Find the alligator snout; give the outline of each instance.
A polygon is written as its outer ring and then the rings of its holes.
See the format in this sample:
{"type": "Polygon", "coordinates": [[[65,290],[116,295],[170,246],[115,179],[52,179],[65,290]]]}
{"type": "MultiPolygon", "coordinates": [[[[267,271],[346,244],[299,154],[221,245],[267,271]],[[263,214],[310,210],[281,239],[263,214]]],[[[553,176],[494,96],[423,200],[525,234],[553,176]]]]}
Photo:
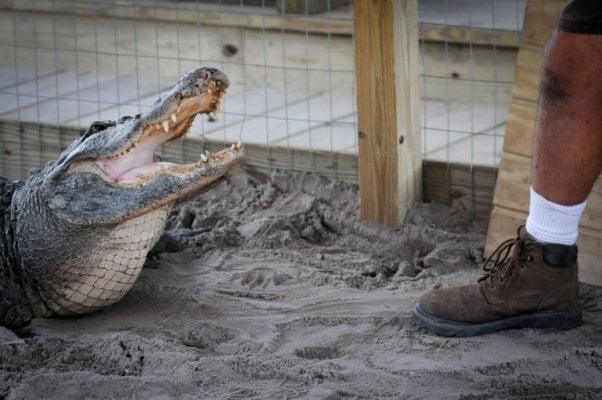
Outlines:
{"type": "Polygon", "coordinates": [[[181,78],[178,86],[187,87],[193,86],[202,93],[208,89],[215,88],[222,90],[229,88],[229,78],[222,72],[216,68],[202,67],[188,73],[181,78]]]}

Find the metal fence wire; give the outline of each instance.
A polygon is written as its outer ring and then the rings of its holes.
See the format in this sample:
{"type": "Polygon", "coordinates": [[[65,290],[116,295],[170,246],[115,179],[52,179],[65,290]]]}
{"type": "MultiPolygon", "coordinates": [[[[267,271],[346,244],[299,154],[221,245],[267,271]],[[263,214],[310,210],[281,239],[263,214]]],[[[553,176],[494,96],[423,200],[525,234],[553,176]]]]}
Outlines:
{"type": "MultiPolygon", "coordinates": [[[[283,167],[296,170],[321,171],[321,158],[333,176],[347,178],[355,176],[353,158],[357,152],[357,139],[352,0],[309,1],[305,0],[201,0],[179,1],[157,0],[31,0],[27,1],[0,1],[0,127],[1,133],[0,174],[23,179],[30,167],[38,166],[55,157],[82,128],[97,120],[106,120],[147,111],[157,97],[174,85],[180,75],[202,64],[219,68],[229,76],[232,85],[223,103],[221,119],[214,121],[198,117],[189,134],[207,145],[240,141],[258,152],[253,162],[264,167],[283,167]]],[[[499,160],[524,9],[525,0],[496,1],[492,0],[419,0],[422,107],[422,148],[424,159],[495,167],[499,160]]],[[[180,146],[182,157],[188,150],[189,142],[180,146]]]]}

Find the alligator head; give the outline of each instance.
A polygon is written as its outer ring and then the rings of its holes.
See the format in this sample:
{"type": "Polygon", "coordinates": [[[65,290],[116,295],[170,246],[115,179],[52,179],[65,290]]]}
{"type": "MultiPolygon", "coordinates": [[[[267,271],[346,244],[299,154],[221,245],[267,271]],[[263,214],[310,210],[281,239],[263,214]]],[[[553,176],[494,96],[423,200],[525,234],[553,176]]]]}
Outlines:
{"type": "Polygon", "coordinates": [[[96,122],[63,152],[58,160],[51,162],[43,169],[31,175],[22,188],[15,193],[11,207],[15,230],[15,248],[26,290],[32,304],[33,316],[70,315],[90,312],[114,303],[127,292],[140,272],[147,253],[160,236],[172,206],[178,201],[207,190],[230,174],[241,160],[242,150],[239,143],[213,154],[201,154],[197,162],[189,164],[175,164],[161,161],[154,152],[163,143],[180,138],[187,132],[195,117],[201,113],[211,114],[219,112],[220,99],[229,85],[226,75],[213,68],[199,68],[183,76],[166,96],[158,100],[149,112],[135,117],[122,118],[116,122],[96,122]]]}
{"type": "Polygon", "coordinates": [[[220,100],[229,85],[226,75],[216,69],[200,68],[183,76],[169,94],[158,100],[150,112],[131,118],[127,117],[115,122],[95,122],[82,137],[67,148],[56,163],[47,167],[47,182],[54,192],[49,198],[49,207],[63,218],[75,223],[115,223],[144,213],[207,188],[212,183],[224,177],[239,161],[242,155],[239,143],[214,154],[201,154],[197,162],[185,166],[161,161],[155,153],[159,145],[184,136],[198,113],[214,114],[219,112],[220,100]]]}

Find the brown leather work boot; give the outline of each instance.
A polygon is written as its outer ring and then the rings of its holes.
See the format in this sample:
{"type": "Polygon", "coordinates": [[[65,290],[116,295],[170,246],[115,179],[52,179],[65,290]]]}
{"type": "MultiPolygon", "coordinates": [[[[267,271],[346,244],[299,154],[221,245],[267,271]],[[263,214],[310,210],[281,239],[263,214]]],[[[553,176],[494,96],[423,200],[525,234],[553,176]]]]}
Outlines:
{"type": "Polygon", "coordinates": [[[517,238],[504,241],[485,262],[483,268],[487,274],[471,285],[431,290],[421,297],[413,312],[415,317],[436,333],[441,335],[463,337],[483,334],[509,328],[546,328],[569,329],[579,326],[582,322],[582,314],[578,299],[578,280],[577,247],[564,245],[539,243],[521,226],[518,230],[517,238]]]}

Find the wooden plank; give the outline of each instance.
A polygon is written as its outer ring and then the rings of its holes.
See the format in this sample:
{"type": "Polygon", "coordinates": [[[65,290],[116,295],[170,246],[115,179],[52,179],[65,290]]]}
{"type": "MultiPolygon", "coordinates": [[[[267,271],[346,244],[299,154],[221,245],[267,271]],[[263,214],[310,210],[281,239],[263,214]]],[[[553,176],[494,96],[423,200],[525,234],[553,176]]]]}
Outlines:
{"type": "MultiPolygon", "coordinates": [[[[0,8],[29,12],[65,13],[71,15],[104,17],[175,22],[179,24],[198,24],[206,26],[237,27],[248,29],[255,29],[342,35],[349,36],[353,35],[353,20],[347,9],[333,13],[314,15],[310,17],[294,15],[281,15],[270,9],[261,7],[237,6],[222,4],[205,4],[201,2],[186,3],[162,2],[155,0],[138,0],[132,4],[115,2],[108,4],[101,2],[84,3],[80,2],[58,2],[54,0],[22,0],[17,2],[9,1],[4,5],[0,4],[0,8]]],[[[517,31],[508,26],[500,26],[498,21],[495,29],[427,22],[420,24],[419,30],[420,38],[427,41],[490,46],[503,47],[517,47],[519,43],[517,31]]],[[[465,9],[456,11],[465,14],[465,9]]],[[[350,0],[344,0],[348,5],[350,0]]],[[[509,6],[514,9],[514,3],[509,6]]]]}
{"type": "Polygon", "coordinates": [[[20,123],[16,121],[0,121],[0,145],[1,149],[0,166],[0,175],[13,179],[19,179],[27,176],[29,169],[42,166],[48,161],[56,159],[64,147],[78,135],[79,129],[65,129],[54,127],[47,130],[46,126],[34,123],[20,123]]]}
{"type": "Polygon", "coordinates": [[[551,34],[556,27],[560,13],[567,1],[562,0],[529,0],[526,5],[521,36],[521,47],[527,45],[543,46],[548,41],[551,34]]]}
{"type": "Polygon", "coordinates": [[[419,111],[420,100],[419,89],[417,14],[417,5],[415,0],[373,2],[366,0],[354,1],[357,98],[359,146],[360,219],[374,221],[397,227],[402,221],[409,206],[420,198],[421,165],[419,111]]]}
{"type": "Polygon", "coordinates": [[[600,286],[602,283],[602,270],[600,260],[600,256],[602,253],[602,232],[590,230],[586,228],[580,228],[580,234],[577,243],[579,250],[579,280],[582,282],[600,286]]]}
{"type": "Polygon", "coordinates": [[[537,102],[539,97],[539,91],[540,71],[543,58],[544,46],[524,45],[517,55],[513,89],[512,90],[512,96],[517,99],[526,100],[537,102]]]}
{"type": "Polygon", "coordinates": [[[453,163],[438,161],[425,160],[423,178],[423,201],[443,203],[452,207],[468,210],[479,216],[488,215],[491,211],[493,194],[497,173],[497,167],[473,166],[467,164],[453,163]]]}
{"type": "MultiPolygon", "coordinates": [[[[61,151],[79,135],[81,129],[47,124],[26,123],[15,121],[0,121],[0,175],[12,179],[23,179],[27,177],[29,169],[43,166],[46,162],[57,159],[61,151]]],[[[275,169],[313,172],[330,178],[357,182],[357,156],[352,154],[289,148],[278,146],[267,147],[263,145],[242,143],[245,150],[245,157],[243,162],[245,166],[268,174],[275,169]]],[[[198,161],[199,154],[205,150],[216,151],[232,143],[220,141],[210,141],[197,138],[185,138],[181,140],[164,144],[159,152],[169,160],[179,163],[198,161]]]]}
{"type": "Polygon", "coordinates": [[[61,13],[73,15],[107,17],[200,24],[212,26],[254,28],[270,30],[323,33],[346,35],[352,35],[352,20],[348,14],[324,15],[313,16],[309,19],[298,15],[282,15],[277,13],[275,9],[245,6],[243,12],[240,6],[221,4],[205,4],[201,2],[185,3],[166,2],[154,0],[138,0],[132,3],[122,2],[113,2],[109,4],[102,2],[72,2],[68,3],[51,0],[24,0],[3,6],[12,10],[61,13]]]}
{"type": "Polygon", "coordinates": [[[491,210],[492,190],[496,175],[495,170],[487,167],[480,167],[465,165],[461,168],[457,168],[462,164],[454,164],[455,168],[451,168],[450,177],[452,184],[450,185],[452,202],[451,205],[460,208],[474,212],[475,214],[482,215],[486,213],[487,209],[491,210]]]}
{"type": "Polygon", "coordinates": [[[421,23],[419,27],[419,34],[421,39],[426,41],[465,45],[470,43],[474,45],[489,46],[516,48],[519,44],[519,37],[518,32],[513,30],[495,29],[496,30],[470,27],[448,26],[439,24],[427,23],[421,23]]]}
{"type": "Polygon", "coordinates": [[[516,237],[517,230],[521,225],[525,223],[527,215],[525,212],[510,210],[502,207],[494,206],[490,215],[487,238],[484,250],[486,256],[490,255],[502,242],[510,238],[516,237]]]}
{"type": "Polygon", "coordinates": [[[532,134],[535,128],[535,120],[537,112],[537,103],[520,99],[515,99],[510,106],[506,124],[506,129],[504,139],[503,150],[508,153],[529,157],[531,156],[532,140],[533,142],[532,134]]]}
{"type": "Polygon", "coordinates": [[[518,156],[510,154],[505,154],[500,163],[497,182],[494,194],[493,204],[516,211],[527,213],[529,206],[529,187],[531,182],[530,165],[531,159],[527,157],[518,156]]]}

